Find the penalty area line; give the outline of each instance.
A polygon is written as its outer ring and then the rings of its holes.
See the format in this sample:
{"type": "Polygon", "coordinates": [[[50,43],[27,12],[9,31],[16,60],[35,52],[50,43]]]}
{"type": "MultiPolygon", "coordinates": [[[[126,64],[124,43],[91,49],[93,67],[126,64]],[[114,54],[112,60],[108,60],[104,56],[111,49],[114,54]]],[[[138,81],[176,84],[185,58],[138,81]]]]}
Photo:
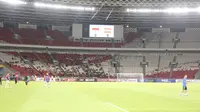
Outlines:
{"type": "Polygon", "coordinates": [[[116,108],[119,110],[123,111],[124,112],[130,112],[128,111],[127,110],[113,104],[109,102],[106,102],[106,104],[116,108]]]}

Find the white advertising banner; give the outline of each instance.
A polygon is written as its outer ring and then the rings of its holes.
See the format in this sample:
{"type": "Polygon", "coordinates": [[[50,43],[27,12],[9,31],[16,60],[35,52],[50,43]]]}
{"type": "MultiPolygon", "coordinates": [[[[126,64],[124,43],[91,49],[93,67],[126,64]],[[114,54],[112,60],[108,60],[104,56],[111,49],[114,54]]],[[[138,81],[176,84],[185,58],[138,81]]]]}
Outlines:
{"type": "Polygon", "coordinates": [[[26,29],[37,29],[37,25],[27,24],[18,24],[19,29],[23,28],[26,29]]]}
{"type": "Polygon", "coordinates": [[[118,82],[138,82],[137,79],[118,79],[118,82]]]}
{"type": "Polygon", "coordinates": [[[44,78],[36,78],[35,82],[36,81],[44,81],[44,78]]]}
{"type": "MultiPolygon", "coordinates": [[[[187,82],[192,83],[200,83],[200,80],[198,79],[187,79],[187,82]]],[[[182,82],[182,79],[177,79],[176,82],[182,82]]]]}

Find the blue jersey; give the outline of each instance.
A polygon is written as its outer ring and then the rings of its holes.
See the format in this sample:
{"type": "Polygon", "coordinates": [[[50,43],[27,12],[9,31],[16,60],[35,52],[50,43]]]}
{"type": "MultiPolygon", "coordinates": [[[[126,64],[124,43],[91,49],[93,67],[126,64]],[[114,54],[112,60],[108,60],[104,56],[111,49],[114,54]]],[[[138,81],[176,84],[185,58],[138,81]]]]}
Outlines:
{"type": "Polygon", "coordinates": [[[46,82],[49,82],[50,81],[50,77],[48,76],[46,76],[45,79],[46,82]]]}
{"type": "Polygon", "coordinates": [[[184,88],[185,87],[187,86],[187,78],[183,78],[182,84],[184,88]]]}

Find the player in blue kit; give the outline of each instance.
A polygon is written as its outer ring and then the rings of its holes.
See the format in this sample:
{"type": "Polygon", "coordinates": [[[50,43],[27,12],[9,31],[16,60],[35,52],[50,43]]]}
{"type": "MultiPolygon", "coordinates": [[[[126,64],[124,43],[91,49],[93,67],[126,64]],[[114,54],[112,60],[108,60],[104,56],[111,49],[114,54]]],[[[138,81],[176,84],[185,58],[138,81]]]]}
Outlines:
{"type": "Polygon", "coordinates": [[[187,75],[185,75],[182,81],[182,89],[183,89],[181,93],[180,92],[180,97],[183,93],[186,97],[187,95],[187,75]]]}
{"type": "Polygon", "coordinates": [[[50,84],[49,85],[50,81],[50,77],[48,72],[45,77],[44,75],[45,85],[44,86],[49,88],[50,84]]]}

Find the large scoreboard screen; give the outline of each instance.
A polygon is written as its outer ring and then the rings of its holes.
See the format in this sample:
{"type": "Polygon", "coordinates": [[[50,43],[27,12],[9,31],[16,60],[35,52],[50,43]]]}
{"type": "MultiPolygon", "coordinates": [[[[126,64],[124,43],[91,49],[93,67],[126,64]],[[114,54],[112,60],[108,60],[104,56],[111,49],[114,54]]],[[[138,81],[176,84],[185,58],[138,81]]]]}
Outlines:
{"type": "Polygon", "coordinates": [[[89,32],[89,36],[92,37],[105,37],[103,38],[107,37],[110,38],[114,38],[114,25],[90,25],[89,28],[90,29],[89,32]]]}

